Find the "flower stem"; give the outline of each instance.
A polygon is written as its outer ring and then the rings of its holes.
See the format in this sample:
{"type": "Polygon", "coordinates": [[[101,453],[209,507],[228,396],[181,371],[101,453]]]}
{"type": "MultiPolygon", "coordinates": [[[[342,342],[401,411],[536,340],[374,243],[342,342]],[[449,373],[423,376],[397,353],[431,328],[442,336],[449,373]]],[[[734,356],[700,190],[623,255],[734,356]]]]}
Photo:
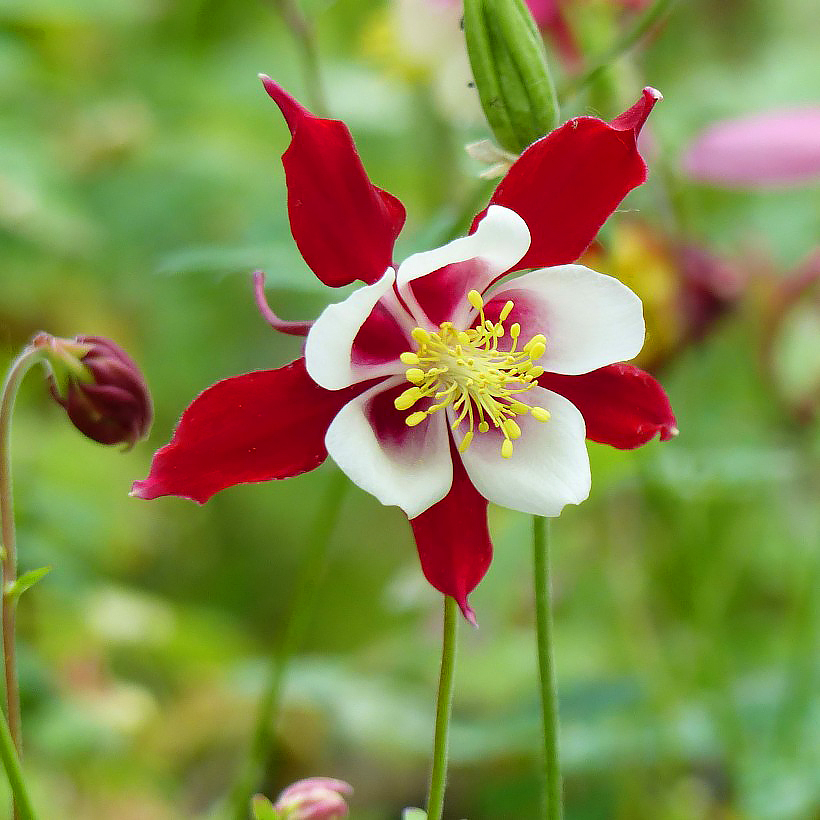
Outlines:
{"type": "Polygon", "coordinates": [[[558,729],[559,725],[558,700],[553,649],[553,626],[549,544],[549,525],[547,519],[539,516],[533,516],[533,550],[537,643],[544,752],[545,800],[543,815],[544,820],[561,820],[563,816],[562,782],[560,766],[558,729]]]}
{"type": "Polygon", "coordinates": [[[5,678],[6,712],[10,737],[18,756],[22,756],[22,747],[19,692],[17,679],[15,641],[15,620],[16,598],[5,594],[5,590],[17,579],[17,563],[11,464],[11,431],[13,410],[18,388],[27,371],[43,356],[39,348],[28,347],[12,362],[0,395],[0,521],[2,525],[0,541],[2,548],[2,636],[5,678]]]}
{"type": "Polygon", "coordinates": [[[246,820],[249,812],[250,799],[262,776],[270,753],[272,729],[278,711],[284,679],[289,663],[301,644],[314,609],[323,577],[329,545],[349,483],[345,475],[336,469],[331,477],[315,518],[315,525],[307,540],[306,558],[294,594],[289,618],[285,626],[281,642],[271,656],[268,685],[260,701],[252,738],[246,762],[230,796],[235,820],[246,820]]]}
{"type": "Polygon", "coordinates": [[[433,757],[427,808],[427,820],[441,820],[443,809],[447,770],[449,728],[454,688],[454,678],[458,613],[456,600],[449,596],[444,596],[444,612],[441,668],[437,700],[433,757]]]}
{"type": "Polygon", "coordinates": [[[655,0],[649,8],[635,20],[632,26],[625,31],[622,35],[603,55],[593,60],[586,70],[566,81],[560,89],[559,98],[563,101],[577,93],[593,81],[615,60],[633,48],[644,36],[664,18],[677,0],[655,0]]]}
{"type": "Polygon", "coordinates": [[[300,50],[308,96],[313,115],[322,116],[326,115],[328,108],[320,75],[318,53],[313,25],[307,18],[295,0],[273,0],[273,4],[292,34],[300,50]]]}
{"type": "Polygon", "coordinates": [[[36,816],[29,796],[26,787],[17,751],[5,716],[0,716],[0,755],[10,786],[14,801],[14,816],[19,820],[35,820],[36,816]]]}

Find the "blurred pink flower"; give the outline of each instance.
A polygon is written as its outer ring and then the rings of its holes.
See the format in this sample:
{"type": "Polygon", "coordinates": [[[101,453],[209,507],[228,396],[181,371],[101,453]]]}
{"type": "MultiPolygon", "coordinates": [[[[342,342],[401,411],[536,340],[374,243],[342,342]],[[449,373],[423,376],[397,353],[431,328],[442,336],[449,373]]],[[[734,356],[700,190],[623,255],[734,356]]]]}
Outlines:
{"type": "Polygon", "coordinates": [[[719,122],[711,126],[691,143],[683,158],[683,167],[686,173],[698,180],[720,186],[735,187],[761,187],[798,184],[820,179],[820,106],[762,112],[741,118],[719,122]]]}
{"type": "Polygon", "coordinates": [[[348,816],[348,809],[345,798],[353,794],[353,787],[345,781],[324,777],[312,777],[295,782],[280,793],[273,808],[288,820],[335,820],[348,816]]]}

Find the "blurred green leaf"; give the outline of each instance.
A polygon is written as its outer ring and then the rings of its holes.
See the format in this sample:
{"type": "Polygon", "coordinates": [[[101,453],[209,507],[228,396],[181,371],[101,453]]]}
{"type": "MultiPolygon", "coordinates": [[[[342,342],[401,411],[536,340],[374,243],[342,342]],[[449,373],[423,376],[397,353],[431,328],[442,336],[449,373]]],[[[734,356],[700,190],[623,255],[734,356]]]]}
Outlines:
{"type": "Polygon", "coordinates": [[[282,815],[276,810],[271,802],[267,798],[262,795],[255,795],[252,799],[251,803],[254,816],[254,820],[282,820],[282,815]]]}
{"type": "Polygon", "coordinates": [[[15,581],[6,583],[5,588],[5,596],[15,604],[24,593],[30,589],[47,575],[51,571],[52,567],[43,567],[38,569],[28,571],[18,577],[15,581]]]}

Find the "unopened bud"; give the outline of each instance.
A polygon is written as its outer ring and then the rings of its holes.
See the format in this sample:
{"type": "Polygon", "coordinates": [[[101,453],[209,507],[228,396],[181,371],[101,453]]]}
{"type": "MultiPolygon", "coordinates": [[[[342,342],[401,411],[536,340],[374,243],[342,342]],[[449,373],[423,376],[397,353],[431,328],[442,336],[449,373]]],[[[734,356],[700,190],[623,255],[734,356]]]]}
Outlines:
{"type": "Polygon", "coordinates": [[[522,0],[464,0],[464,25],[467,47],[475,83],[486,118],[502,149],[518,154],[529,145],[556,127],[559,117],[557,98],[545,56],[542,38],[530,12],[522,0]]]}
{"type": "MultiPolygon", "coordinates": [[[[337,820],[348,816],[348,808],[345,798],[353,794],[353,788],[348,782],[332,778],[314,777],[298,781],[283,790],[271,808],[275,816],[284,820],[337,820]]],[[[254,800],[254,810],[259,818],[257,806],[261,801],[269,802],[258,796],[254,800]]]]}
{"type": "Polygon", "coordinates": [[[41,332],[33,339],[32,346],[42,349],[52,368],[51,391],[56,401],[63,406],[74,426],[89,438],[106,445],[124,444],[130,447],[147,434],[153,417],[151,399],[143,377],[137,365],[123,349],[108,338],[93,336],[78,336],[71,339],[62,339],[41,332]]]}

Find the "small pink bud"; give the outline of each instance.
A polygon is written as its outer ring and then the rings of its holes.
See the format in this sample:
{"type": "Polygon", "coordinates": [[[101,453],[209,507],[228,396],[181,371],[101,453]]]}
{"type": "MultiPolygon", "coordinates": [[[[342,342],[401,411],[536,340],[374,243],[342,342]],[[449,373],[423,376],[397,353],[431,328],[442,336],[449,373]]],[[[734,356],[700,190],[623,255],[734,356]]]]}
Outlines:
{"type": "Polygon", "coordinates": [[[55,372],[51,379],[52,394],[57,402],[63,406],[75,427],[90,439],[106,445],[125,444],[129,447],[147,434],[153,415],[151,399],[143,377],[137,365],[125,351],[111,340],[103,337],[81,335],[70,339],[57,338],[41,332],[34,339],[31,346],[43,348],[55,372]]]}
{"type": "Polygon", "coordinates": [[[348,816],[348,807],[344,798],[353,794],[353,787],[343,780],[323,777],[314,777],[295,782],[280,793],[273,807],[287,820],[335,820],[348,816]]]}

